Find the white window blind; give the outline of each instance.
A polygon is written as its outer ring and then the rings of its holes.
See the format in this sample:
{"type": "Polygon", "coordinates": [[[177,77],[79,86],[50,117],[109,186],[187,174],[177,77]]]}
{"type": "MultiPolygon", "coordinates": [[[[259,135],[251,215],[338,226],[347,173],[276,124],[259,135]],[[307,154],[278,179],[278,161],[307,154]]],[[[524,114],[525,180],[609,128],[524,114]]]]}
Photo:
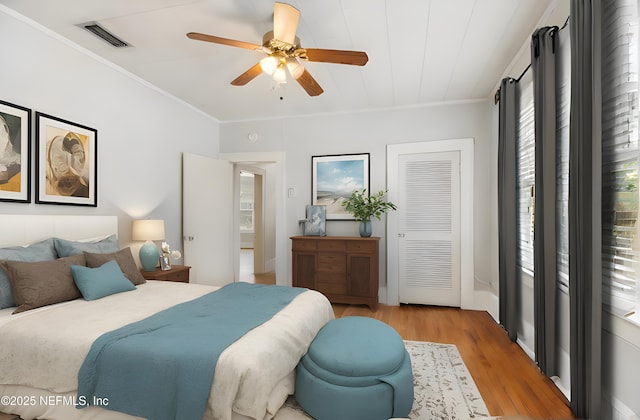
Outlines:
{"type": "Polygon", "coordinates": [[[519,81],[519,119],[517,131],[517,184],[518,206],[518,261],[520,266],[534,272],[533,244],[534,201],[535,187],[535,126],[533,92],[532,72],[528,71],[519,81]]]}
{"type": "MultiPolygon", "coordinates": [[[[637,238],[638,196],[638,11],[636,0],[604,0],[603,5],[602,46],[602,104],[603,206],[602,210],[603,226],[602,238],[603,258],[603,287],[613,297],[622,297],[631,301],[635,300],[637,283],[639,258],[637,238]]],[[[611,303],[616,306],[614,298],[611,303]]]]}
{"type": "Polygon", "coordinates": [[[571,57],[570,34],[569,28],[565,27],[557,32],[558,40],[558,48],[556,55],[557,82],[556,87],[556,161],[557,165],[556,178],[556,232],[557,237],[556,246],[557,281],[568,288],[569,282],[569,226],[568,209],[569,187],[569,140],[571,81],[571,57]]]}

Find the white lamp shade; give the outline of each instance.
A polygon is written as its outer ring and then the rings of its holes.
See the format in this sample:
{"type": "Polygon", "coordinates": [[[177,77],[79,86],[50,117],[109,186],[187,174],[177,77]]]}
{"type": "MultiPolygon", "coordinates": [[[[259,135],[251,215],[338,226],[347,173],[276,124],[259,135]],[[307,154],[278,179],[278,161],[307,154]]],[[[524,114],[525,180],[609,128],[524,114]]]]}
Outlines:
{"type": "Polygon", "coordinates": [[[272,78],[278,83],[286,83],[286,73],[285,66],[281,65],[274,72],[272,78]]]}
{"type": "Polygon", "coordinates": [[[165,239],[164,222],[163,220],[133,220],[132,238],[133,240],[148,241],[156,241],[165,239]]]}
{"type": "Polygon", "coordinates": [[[269,75],[273,75],[280,63],[280,61],[278,57],[271,55],[264,58],[260,61],[261,70],[265,73],[269,75]]]}
{"type": "Polygon", "coordinates": [[[293,78],[297,80],[301,77],[304,72],[305,68],[304,67],[297,59],[289,57],[286,61],[286,65],[289,71],[293,78]]]}

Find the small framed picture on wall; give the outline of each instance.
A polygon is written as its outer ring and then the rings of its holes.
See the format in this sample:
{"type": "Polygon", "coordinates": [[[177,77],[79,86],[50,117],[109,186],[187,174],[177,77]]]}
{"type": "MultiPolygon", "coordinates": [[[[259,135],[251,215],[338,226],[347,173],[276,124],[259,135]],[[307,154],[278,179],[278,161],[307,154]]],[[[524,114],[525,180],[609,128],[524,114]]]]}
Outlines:
{"type": "Polygon", "coordinates": [[[89,127],[37,112],[36,117],[36,203],[45,204],[79,205],[84,206],[97,206],[97,130],[89,127]]]}
{"type": "Polygon", "coordinates": [[[0,100],[0,201],[22,202],[27,203],[31,202],[30,185],[30,150],[31,128],[31,110],[24,107],[0,100]]]}

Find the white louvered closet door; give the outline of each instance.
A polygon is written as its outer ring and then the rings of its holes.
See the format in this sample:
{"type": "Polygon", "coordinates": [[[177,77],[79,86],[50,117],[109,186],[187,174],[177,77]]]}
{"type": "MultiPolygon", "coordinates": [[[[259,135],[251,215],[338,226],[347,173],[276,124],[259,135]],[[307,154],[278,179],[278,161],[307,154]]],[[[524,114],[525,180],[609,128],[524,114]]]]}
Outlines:
{"type": "Polygon", "coordinates": [[[412,303],[460,307],[461,298],[460,247],[460,151],[424,153],[401,155],[398,161],[399,208],[398,212],[399,222],[398,244],[399,248],[399,298],[401,303],[412,303]]]}

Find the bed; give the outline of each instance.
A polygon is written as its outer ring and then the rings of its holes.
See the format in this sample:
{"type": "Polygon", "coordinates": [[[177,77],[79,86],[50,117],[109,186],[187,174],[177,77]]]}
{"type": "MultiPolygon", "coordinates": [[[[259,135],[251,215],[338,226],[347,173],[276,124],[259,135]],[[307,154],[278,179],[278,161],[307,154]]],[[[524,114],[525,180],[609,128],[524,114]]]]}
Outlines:
{"type": "MultiPolygon", "coordinates": [[[[103,334],[142,319],[183,302],[188,302],[215,291],[216,286],[154,281],[147,281],[130,291],[112,294],[95,300],[76,299],[44,306],[14,314],[15,308],[0,309],[0,401],[0,411],[17,414],[26,420],[36,418],[59,419],[132,419],[137,417],[93,406],[77,410],[78,372],[94,341],[103,334]]],[[[204,415],[204,419],[271,419],[294,389],[295,367],[320,328],[333,317],[332,307],[324,296],[314,291],[304,291],[267,321],[248,332],[224,350],[218,358],[204,415]]],[[[0,216],[0,229],[9,222],[13,238],[3,236],[0,246],[7,246],[12,238],[14,244],[26,244],[49,237],[91,238],[117,231],[115,218],[79,222],[84,217],[42,216],[0,216]],[[27,226],[39,226],[37,232],[27,226]]]]}

